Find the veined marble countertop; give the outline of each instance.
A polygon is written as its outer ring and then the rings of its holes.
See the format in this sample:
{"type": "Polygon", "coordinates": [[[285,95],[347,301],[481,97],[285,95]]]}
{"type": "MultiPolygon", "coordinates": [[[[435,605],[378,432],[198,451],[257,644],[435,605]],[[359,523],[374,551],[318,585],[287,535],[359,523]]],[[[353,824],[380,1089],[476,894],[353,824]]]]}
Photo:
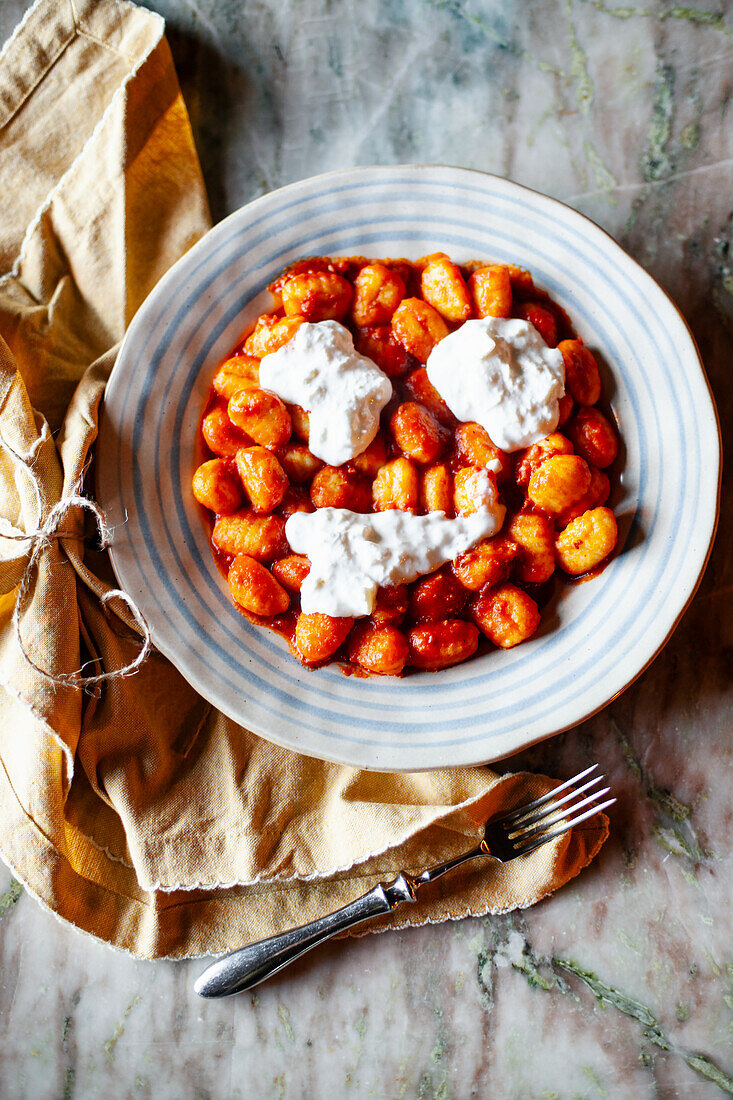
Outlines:
{"type": "MultiPolygon", "coordinates": [[[[594,719],[508,763],[565,777],[598,759],[618,794],[610,839],[593,866],[555,896],[527,911],[328,945],[252,995],[206,1004],[191,993],[201,964],[144,963],[125,957],[57,922],[0,869],[0,1098],[276,1098],[367,1097],[448,1100],[713,1098],[733,1093],[733,941],[731,915],[731,505],[725,502],[716,548],[699,593],[666,649],[636,685],[594,719]]],[[[442,162],[488,170],[560,198],[598,221],[658,280],[682,308],[700,345],[725,426],[731,415],[733,296],[733,5],[725,0],[699,0],[705,9],[644,0],[341,0],[158,0],[150,5],[164,14],[217,219],[267,190],[325,170],[370,163],[442,162]]],[[[2,0],[0,37],[6,38],[27,6],[22,0],[2,0]]]]}

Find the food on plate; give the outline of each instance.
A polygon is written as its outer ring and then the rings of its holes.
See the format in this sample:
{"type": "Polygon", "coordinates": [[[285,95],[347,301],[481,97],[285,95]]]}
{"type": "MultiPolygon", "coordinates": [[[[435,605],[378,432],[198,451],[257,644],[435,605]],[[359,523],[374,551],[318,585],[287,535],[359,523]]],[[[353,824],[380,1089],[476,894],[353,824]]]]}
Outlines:
{"type": "Polygon", "coordinates": [[[401,675],[408,669],[435,671],[451,667],[492,646],[508,650],[535,635],[555,578],[582,579],[604,567],[619,538],[614,513],[607,505],[619,439],[609,413],[601,410],[601,374],[592,352],[577,336],[566,313],[518,266],[495,263],[458,264],[441,252],[419,260],[313,257],[296,262],[269,285],[274,307],[256,320],[215,373],[200,426],[205,458],[193,476],[192,494],[210,516],[212,549],[241,614],[284,635],[298,661],[311,669],[336,658],[345,669],[364,675],[401,675]]]}

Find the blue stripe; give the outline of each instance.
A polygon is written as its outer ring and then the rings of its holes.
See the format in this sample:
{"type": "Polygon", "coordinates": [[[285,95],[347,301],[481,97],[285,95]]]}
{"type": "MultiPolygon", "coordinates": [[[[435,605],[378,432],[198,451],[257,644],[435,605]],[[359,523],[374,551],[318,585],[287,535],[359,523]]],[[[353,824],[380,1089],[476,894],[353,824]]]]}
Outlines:
{"type": "MultiPolygon", "coordinates": [[[[233,609],[231,601],[218,585],[218,578],[209,568],[210,550],[204,561],[195,544],[195,535],[189,526],[182,497],[176,496],[175,501],[180,527],[184,534],[184,538],[200,573],[206,577],[207,585],[219,603],[218,614],[226,612],[232,625],[232,631],[226,630],[231,640],[238,641],[241,634],[241,617],[233,609]]],[[[205,346],[193,361],[182,390],[185,399],[211,348],[232,318],[240,314],[243,307],[252,295],[245,295],[231,306],[217,327],[212,332],[205,346]]],[[[184,482],[181,476],[180,449],[184,403],[183,398],[178,405],[172,433],[173,445],[171,460],[174,472],[172,480],[175,487],[184,482]]],[[[373,694],[390,695],[390,701],[382,703],[375,699],[373,706],[380,709],[392,711],[398,706],[391,697],[399,693],[400,684],[392,682],[385,691],[385,684],[366,681],[365,686],[371,687],[373,694]]],[[[156,477],[158,498],[163,524],[180,572],[185,576],[181,560],[176,550],[174,539],[166,520],[160,488],[159,444],[156,448],[156,477]]],[[[355,237],[350,232],[346,244],[355,249],[372,243],[371,237],[355,237]]],[[[453,238],[442,236],[444,243],[467,245],[466,238],[453,238]]],[[[517,664],[523,665],[530,661],[536,665],[536,649],[531,655],[525,654],[517,664]]],[[[424,686],[429,690],[444,693],[446,688],[438,682],[424,686]]],[[[263,643],[277,653],[281,652],[267,634],[263,643]]],[[[298,241],[298,248],[306,252],[311,239],[298,241]]],[[[642,466],[646,466],[645,440],[641,442],[642,466]]],[[[167,344],[165,340],[159,345],[161,358],[167,352],[167,344]]],[[[248,633],[261,634],[260,630],[247,623],[248,633]]],[[[166,405],[171,379],[163,395],[162,404],[166,405]]],[[[582,619],[573,624],[577,630],[584,630],[582,619]]],[[[339,687],[342,680],[341,674],[332,672],[331,676],[336,677],[339,687]]],[[[604,331],[604,338],[607,346],[611,344],[611,337],[604,331]]],[[[191,590],[199,600],[200,592],[191,585],[191,590]]],[[[634,408],[638,416],[638,400],[634,400],[634,408]]],[[[406,705],[399,709],[412,710],[412,706],[406,705]]],[[[336,242],[335,248],[340,248],[344,242],[336,242]]],[[[278,254],[271,262],[277,266],[278,254]]],[[[291,683],[298,683],[294,678],[289,677],[291,683]]],[[[264,287],[261,283],[256,292],[264,287]]],[[[402,232],[401,239],[406,237],[402,232]]],[[[268,279],[272,273],[270,269],[268,279]]]]}
{"type": "MultiPolygon", "coordinates": [[[[249,294],[244,296],[234,304],[212,333],[207,345],[196,359],[186,380],[186,391],[197,376],[212,345],[226,327],[230,319],[239,314],[246,303],[253,296],[249,294]]],[[[174,446],[173,464],[180,477],[180,449],[178,444],[181,434],[183,407],[179,405],[173,432],[174,446]]],[[[179,513],[179,520],[187,536],[186,541],[192,544],[194,537],[188,526],[181,498],[177,498],[176,502],[179,513]]],[[[361,237],[355,238],[349,225],[349,236],[345,244],[352,248],[359,248],[366,244],[370,243],[370,237],[361,237]]],[[[221,597],[221,590],[210,574],[207,579],[210,586],[220,600],[222,609],[226,608],[231,611],[231,602],[227,599],[221,597]]],[[[304,238],[297,242],[296,249],[300,252],[306,251],[311,242],[312,238],[304,238]]],[[[272,266],[282,257],[282,251],[268,258],[268,278],[272,273],[272,266]]],[[[205,572],[205,564],[200,555],[196,551],[195,556],[200,571],[205,572]]],[[[465,245],[471,243],[459,238],[453,238],[452,243],[465,245]]],[[[257,293],[267,284],[265,279],[256,289],[257,293]]],[[[384,694],[384,688],[374,684],[380,694],[384,694]]],[[[168,530],[171,547],[175,554],[175,547],[168,530]]],[[[159,454],[156,454],[156,469],[159,469],[159,454]]],[[[162,354],[168,349],[163,341],[162,354]]],[[[220,275],[218,270],[211,281],[220,275]]],[[[173,479],[175,485],[179,482],[177,477],[173,479]]],[[[328,251],[334,250],[330,242],[328,251]]],[[[236,628],[239,624],[235,618],[234,624],[236,628]]],[[[179,558],[178,563],[180,570],[182,566],[179,558]]],[[[164,396],[164,404],[167,396],[167,391],[164,396]]],[[[340,247],[341,241],[334,246],[340,247]]],[[[635,408],[638,414],[638,402],[635,408]]],[[[165,525],[165,513],[162,519],[165,525]]],[[[438,690],[444,690],[436,685],[438,690]]],[[[400,235],[404,239],[404,233],[400,235]]],[[[173,383],[171,379],[169,386],[173,383]]]]}
{"type": "MultiPolygon", "coordinates": [[[[220,322],[219,327],[213,335],[209,342],[210,345],[218,335],[222,328],[224,328],[229,318],[228,316],[224,321],[220,322]]],[[[239,302],[240,303],[236,303],[232,310],[230,310],[230,315],[234,314],[235,315],[241,310],[243,303],[239,302]]],[[[207,347],[203,353],[199,357],[198,361],[195,366],[196,372],[200,369],[201,363],[204,357],[206,352],[210,349],[207,347]]],[[[176,429],[174,433],[174,437],[176,440],[179,436],[180,420],[180,415],[176,424],[176,429]]],[[[298,242],[298,249],[302,250],[304,245],[310,242],[307,240],[303,240],[305,241],[298,242]]],[[[355,244],[352,238],[349,242],[353,248],[355,244]]],[[[199,566],[201,567],[203,563],[199,559],[199,566]]],[[[360,245],[362,242],[357,241],[356,246],[360,245]]],[[[468,242],[462,241],[456,242],[465,244],[468,242]]],[[[328,251],[333,251],[333,247],[329,247],[328,251]]],[[[216,278],[220,272],[218,270],[214,278],[216,278]]],[[[217,588],[217,594],[221,595],[220,591],[217,588]]],[[[178,563],[180,568],[181,566],[180,559],[178,563]]],[[[190,383],[191,379],[188,379],[187,382],[190,383]]],[[[300,700],[300,704],[302,707],[302,700],[300,700]]],[[[228,609],[231,606],[227,604],[228,609]]],[[[283,255],[281,253],[277,255],[283,255]]],[[[165,347],[164,350],[168,350],[165,347]]],[[[162,500],[160,503],[162,504],[162,500]]],[[[189,535],[191,534],[189,531],[189,535]]]]}
{"type": "MultiPolygon", "coordinates": [[[[240,313],[244,303],[240,301],[234,303],[216,329],[212,333],[209,340],[193,363],[184,385],[184,393],[186,393],[199,372],[212,344],[216,341],[221,330],[225,328],[230,318],[240,313]]],[[[222,592],[214,577],[208,574],[207,582],[219,601],[219,613],[226,612],[232,622],[233,631],[226,630],[228,635],[236,643],[241,632],[241,617],[233,611],[231,602],[222,592]]],[[[177,498],[176,503],[179,514],[179,521],[195,558],[198,568],[202,573],[206,572],[206,564],[193,545],[194,535],[188,526],[181,498],[177,498]]],[[[181,436],[182,406],[180,402],[172,435],[175,453],[172,462],[179,476],[173,478],[174,485],[179,485],[180,469],[180,450],[177,443],[181,436]]],[[[183,576],[183,568],[170,531],[165,520],[165,512],[161,511],[172,552],[176,555],[178,567],[183,576]]],[[[355,240],[350,234],[349,242],[352,247],[358,247],[371,242],[361,239],[355,240]]],[[[381,709],[395,710],[394,703],[376,704],[381,709]]],[[[534,665],[536,652],[530,657],[524,655],[522,663],[532,660],[534,665]]],[[[159,505],[163,508],[163,501],[160,492],[159,478],[156,478],[158,485],[159,505]]],[[[435,685],[425,685],[439,691],[444,691],[437,682],[435,685]]],[[[399,685],[391,684],[391,694],[399,690],[399,685]]],[[[466,244],[465,239],[456,238],[452,243],[466,244]]],[[[156,457],[156,473],[159,473],[159,453],[156,457]]],[[[298,247],[305,247],[310,241],[300,241],[298,247]]],[[[199,597],[198,590],[191,587],[192,593],[199,597]]],[[[167,392],[164,392],[162,403],[166,404],[167,392]]],[[[162,348],[162,355],[167,351],[167,345],[162,348]]],[[[226,659],[233,661],[228,651],[226,659]]],[[[293,678],[289,678],[292,683],[298,683],[293,678]]],[[[371,685],[378,690],[380,685],[371,685]]],[[[383,684],[380,692],[385,693],[383,684]]],[[[340,673],[332,674],[338,676],[341,680],[340,673]]],[[[249,627],[250,632],[257,629],[249,627]]],[[[412,706],[403,708],[413,710],[412,706]]],[[[234,662],[231,667],[237,668],[234,662]]]]}
{"type": "MultiPolygon", "coordinates": [[[[148,360],[149,364],[138,402],[133,431],[133,454],[137,455],[137,448],[141,445],[144,420],[145,406],[152,390],[155,374],[175,332],[184,321],[188,312],[196,302],[231,263],[233,259],[229,258],[221,263],[213,275],[198,283],[178,311],[178,315],[168,324],[167,329],[159,343],[153,356],[148,360]]],[[[183,530],[186,541],[193,552],[203,576],[219,602],[221,610],[225,610],[228,617],[238,629],[235,634],[227,630],[231,639],[237,644],[242,645],[241,629],[244,624],[222,593],[218,585],[212,585],[212,577],[210,572],[204,565],[197,548],[195,538],[188,525],[182,498],[178,492],[175,502],[179,522],[183,530]]],[[[142,471],[137,461],[133,474],[133,480],[136,502],[144,532],[148,540],[146,548],[157,556],[156,568],[160,570],[157,579],[165,584],[172,599],[177,600],[180,596],[167,573],[163,568],[152,541],[152,529],[145,510],[142,471]]],[[[252,297],[252,291],[245,296],[237,298],[224,317],[220,321],[207,340],[206,347],[199,352],[189,373],[183,393],[186,394],[189,386],[197,371],[201,369],[206,353],[217,340],[231,319],[239,313],[246,301],[252,297]]],[[[269,689],[272,693],[272,686],[261,676],[245,669],[230,655],[232,654],[211,638],[211,647],[238,675],[233,679],[221,678],[233,688],[241,687],[242,674],[246,674],[254,684],[264,690],[269,689]]],[[[268,215],[266,214],[256,220],[255,224],[267,225],[267,230],[257,239],[262,243],[273,236],[272,219],[278,218],[285,223],[283,228],[293,227],[294,219],[287,221],[284,216],[289,207],[294,208],[305,204],[310,208],[323,196],[311,196],[307,195],[268,215]]],[[[187,273],[186,286],[191,288],[193,275],[204,268],[210,267],[213,257],[226,250],[232,243],[236,244],[243,231],[238,219],[233,230],[217,244],[213,253],[204,253],[204,258],[198,263],[192,272],[187,273]]],[[[171,458],[174,473],[179,476],[173,478],[173,486],[177,491],[180,487],[180,448],[178,444],[185,408],[183,396],[180,396],[176,412],[174,438],[177,444],[171,458]]],[[[304,238],[300,241],[295,242],[286,249],[282,248],[258,264],[254,271],[266,269],[269,277],[272,273],[277,259],[296,250],[304,251],[312,238],[304,238]]],[[[378,235],[362,234],[361,239],[355,241],[353,233],[354,225],[347,227],[339,227],[339,234],[350,233],[345,243],[346,248],[353,249],[367,243],[371,239],[381,239],[386,235],[382,232],[378,235]]],[[[434,742],[424,742],[425,746],[432,748],[442,745],[458,744],[474,739],[466,737],[465,730],[467,719],[463,718],[450,723],[452,727],[461,726],[464,730],[463,736],[452,741],[434,742]]],[[[347,720],[344,715],[334,715],[332,711],[306,704],[307,712],[316,715],[330,721],[347,720]]],[[[165,509],[163,500],[159,497],[159,505],[166,529],[170,547],[176,558],[179,571],[183,571],[183,565],[176,550],[174,538],[165,521],[165,509]]],[[[305,701],[302,696],[294,699],[281,692],[276,692],[280,704],[289,704],[297,710],[300,718],[305,701]]],[[[385,695],[385,682],[375,684],[369,681],[359,681],[357,685],[362,695],[365,687],[368,693],[385,695]]],[[[319,689],[322,695],[323,679],[338,683],[339,687],[343,687],[343,681],[340,674],[330,673],[324,675],[322,672],[319,676],[319,689]]],[[[148,342],[157,331],[163,315],[168,309],[168,302],[153,322],[148,329],[148,342]]],[[[632,402],[635,417],[639,418],[639,405],[633,381],[630,377],[628,381],[631,390],[632,402]]],[[[160,455],[159,446],[156,445],[154,484],[159,495],[159,472],[160,455]]],[[[190,624],[196,632],[200,631],[199,618],[191,613],[188,608],[182,609],[190,624]]],[[[360,726],[383,730],[383,721],[366,721],[360,717],[356,720],[360,726]]],[[[407,732],[414,738],[415,726],[403,723],[397,728],[390,722],[392,732],[407,732]]],[[[529,662],[536,667],[538,648],[534,647],[533,652],[525,656],[521,662],[516,662],[517,666],[529,662]]],[[[410,234],[403,230],[399,234],[400,239],[424,239],[426,234],[418,232],[410,234]]],[[[442,693],[446,690],[445,678],[442,683],[425,685],[421,684],[421,688],[426,687],[442,693]]],[[[680,445],[684,440],[684,430],[679,413],[679,409],[676,409],[680,445]]],[[[341,210],[342,204],[327,201],[322,204],[322,208],[330,210],[341,210]]],[[[386,190],[394,187],[394,178],[383,182],[377,182],[372,186],[378,186],[386,190]]],[[[476,676],[464,677],[466,687],[474,690],[477,680],[476,676]]],[[[321,240],[318,251],[334,251],[342,245],[329,244],[327,248],[321,240]]],[[[680,515],[686,495],[684,487],[679,496],[677,514],[680,515]]],[[[167,617],[169,609],[162,605],[153,591],[152,594],[162,614],[167,617]]],[[[195,339],[197,333],[204,323],[205,318],[201,318],[197,327],[190,335],[189,341],[195,339]]],[[[389,694],[393,696],[400,691],[400,684],[389,684],[389,694]]],[[[208,659],[203,659],[203,663],[217,676],[221,675],[208,659]]],[[[388,748],[389,744],[383,738],[367,743],[388,748]]],[[[421,224],[443,224],[441,220],[421,218],[421,224]]],[[[131,388],[131,381],[128,377],[128,387],[125,393],[123,407],[126,407],[131,388]]],[[[195,599],[200,600],[201,596],[189,580],[189,587],[195,599]]],[[[455,238],[455,242],[463,244],[469,249],[473,243],[462,238],[455,238]]],[[[485,210],[485,204],[465,203],[464,206],[485,210]]],[[[554,240],[567,249],[567,240],[555,235],[554,240]]],[[[586,617],[585,612],[574,625],[575,633],[586,617]]],[[[268,637],[268,643],[272,651],[279,655],[279,650],[268,637]]],[[[446,729],[449,723],[445,720],[440,720],[439,729],[446,729]]],[[[619,628],[613,638],[619,638],[624,632],[624,626],[619,628]]],[[[348,185],[348,190],[362,190],[359,184],[348,185]]],[[[321,726],[311,727],[313,732],[326,733],[321,726]]],[[[618,265],[613,264],[622,280],[625,276],[618,265]]],[[[552,636],[540,648],[552,647],[552,636]]],[[[575,250],[577,255],[586,259],[589,253],[575,250]]],[[[642,471],[646,469],[646,456],[642,452],[642,471]]],[[[295,680],[293,676],[287,678],[302,688],[302,681],[295,680]]],[[[273,708],[263,707],[273,713],[280,713],[280,707],[273,708]]],[[[394,220],[404,226],[405,218],[396,216],[394,220]]],[[[395,710],[394,700],[391,699],[387,705],[391,711],[395,710]]],[[[646,440],[640,439],[640,451],[644,452],[646,440]]],[[[552,695],[552,703],[555,707],[559,705],[556,695],[552,695]]],[[[665,361],[663,366],[670,381],[670,372],[665,361]]],[[[352,742],[357,740],[351,731],[347,739],[352,742]]],[[[207,317],[218,304],[214,303],[207,311],[207,317]]],[[[322,194],[333,196],[335,192],[333,188],[322,194]]],[[[262,643],[261,632],[257,631],[257,642],[262,643]]],[[[616,346],[608,339],[605,343],[605,347],[616,346]]],[[[483,730],[476,736],[484,738],[488,735],[483,730]]],[[[266,277],[260,281],[260,289],[267,283],[266,277]]],[[[639,315],[632,302],[628,302],[639,319],[639,315]]],[[[426,201],[426,195],[421,193],[418,201],[426,201]]],[[[597,300],[601,315],[603,311],[603,303],[597,300]]],[[[348,702],[339,697],[338,703],[342,706],[348,702]]],[[[455,219],[451,219],[451,228],[459,224],[455,219]]],[[[478,188],[469,188],[477,193],[486,194],[478,188]]],[[[125,424],[125,414],[120,415],[120,423],[125,424]]],[[[407,178],[405,182],[415,186],[414,180],[407,178]]],[[[149,356],[141,354],[139,358],[144,362],[149,356]]],[[[592,603],[594,608],[598,608],[599,598],[592,603]]],[[[552,280],[545,277],[545,285],[552,284],[552,280]]],[[[680,373],[687,383],[686,373],[682,369],[680,373]]],[[[475,696],[469,701],[472,706],[476,705],[475,696]]],[[[374,710],[374,700],[370,699],[368,704],[374,710]]],[[[492,714],[495,719],[503,712],[499,711],[492,714]]],[[[508,204],[523,207],[522,203],[514,202],[508,204]]],[[[143,370],[140,361],[134,369],[143,370]]],[[[642,482],[640,495],[643,499],[644,486],[642,482]]],[[[172,379],[168,382],[166,393],[173,383],[172,379]]],[[[651,530],[647,535],[647,547],[650,541],[651,530]]],[[[671,545],[667,551],[667,558],[672,552],[671,545]]],[[[658,500],[654,511],[655,517],[658,511],[658,500]]],[[[699,469],[699,442],[696,438],[698,445],[698,471],[699,469]]],[[[450,190],[454,193],[458,188],[452,186],[450,190]]],[[[515,708],[503,708],[510,713],[515,708]]],[[[130,546],[134,553],[135,548],[131,540],[130,546]]],[[[575,669],[574,673],[576,677],[581,670],[575,669]]],[[[608,256],[604,254],[604,263],[608,261],[608,256]]],[[[356,222],[356,226],[362,225],[366,222],[356,222]]],[[[455,707],[455,701],[451,700],[450,705],[455,707]]],[[[247,654],[257,660],[257,655],[247,654]]],[[[522,714],[529,718],[525,709],[522,714]]],[[[677,361],[681,366],[681,361],[677,355],[677,361]]],[[[122,461],[117,468],[121,471],[122,461]]],[[[225,293],[220,299],[225,301],[225,293]]],[[[120,481],[120,492],[122,495],[122,486],[120,481]]],[[[143,572],[138,561],[138,569],[143,572]]],[[[451,238],[445,235],[446,242],[451,238]]],[[[698,495],[698,508],[701,502],[698,495]]],[[[248,237],[248,246],[252,243],[248,237]]],[[[238,254],[235,248],[233,256],[238,254]]],[[[253,228],[248,225],[248,232],[253,228]]],[[[411,744],[418,744],[412,739],[411,744]]],[[[676,349],[671,348],[672,355],[676,349]]],[[[243,251],[240,246],[239,255],[243,251]]],[[[585,322],[590,324],[586,316],[585,322]]],[[[185,357],[185,349],[181,356],[185,357]]],[[[686,465],[683,473],[687,473],[686,465]]],[[[505,241],[512,239],[504,237],[505,241]]],[[[595,593],[600,597],[600,591],[595,593]]],[[[595,328],[599,329],[596,321],[595,328]]],[[[645,546],[642,557],[646,552],[645,546]]],[[[409,196],[414,200],[416,196],[409,196]]],[[[192,253],[191,260],[195,259],[192,253]]],[[[661,484],[658,491],[661,493],[661,484]]],[[[266,670],[272,672],[278,670],[266,670]]],[[[483,679],[489,679],[484,675],[483,679]]],[[[420,723],[424,729],[424,723],[420,723]]],[[[689,393],[689,383],[687,387],[689,393]]],[[[672,400],[674,395],[672,390],[672,400]]],[[[651,403],[653,408],[653,398],[651,403]]],[[[363,739],[358,739],[362,743],[363,739]]]]}

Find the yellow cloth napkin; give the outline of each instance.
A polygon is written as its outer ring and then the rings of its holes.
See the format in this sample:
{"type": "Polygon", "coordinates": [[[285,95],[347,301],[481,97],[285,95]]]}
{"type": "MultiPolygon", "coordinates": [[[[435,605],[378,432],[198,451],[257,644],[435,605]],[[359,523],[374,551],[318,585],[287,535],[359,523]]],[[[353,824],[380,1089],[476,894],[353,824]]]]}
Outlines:
{"type": "MultiPolygon", "coordinates": [[[[73,506],[60,523],[62,538],[32,539],[58,501],[73,494],[93,455],[100,401],[124,329],[162,273],[210,228],[206,196],[188,119],[160,18],[121,0],[39,0],[0,56],[0,409],[0,851],[23,883],[55,913],[105,941],[145,957],[182,957],[229,949],[329,911],[402,869],[418,869],[468,849],[486,815],[550,789],[551,780],[529,776],[500,777],[486,768],[381,775],[299,756],[260,739],[214,710],[154,651],[134,676],[107,680],[93,690],[52,682],[23,658],[11,618],[32,548],[40,551],[19,615],[23,644],[34,665],[58,676],[114,670],[134,660],[142,642],[134,620],[120,600],[105,608],[99,600],[115,583],[106,555],[96,550],[88,514],[73,506]]],[[[574,877],[596,853],[607,836],[606,818],[601,818],[508,867],[485,863],[443,880],[416,906],[399,911],[380,926],[446,920],[529,905],[574,877]]]]}

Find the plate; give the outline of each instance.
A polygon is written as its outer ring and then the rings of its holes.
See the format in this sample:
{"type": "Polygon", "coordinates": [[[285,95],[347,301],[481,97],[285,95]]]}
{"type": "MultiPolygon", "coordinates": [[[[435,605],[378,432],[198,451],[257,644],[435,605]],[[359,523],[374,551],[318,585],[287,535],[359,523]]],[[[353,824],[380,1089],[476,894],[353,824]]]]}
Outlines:
{"type": "Polygon", "coordinates": [[[505,756],[573,725],[600,709],[633,681],[663,646],[695,591],[707,559],[716,525],[721,448],[715,408],[694,341],[679,311],[653,280],[603,230],[565,205],[500,178],[446,166],[396,166],[353,169],[308,179],[259,198],[222,221],[166,274],[137,313],[128,331],[107,388],[98,449],[97,495],[115,534],[110,553],[119,582],[136,601],[151,628],[155,644],[203,696],[246,728],[301,753],[375,770],[413,770],[482,763],[505,756]],[[310,672],[294,662],[283,639],[246,621],[236,610],[211,554],[201,512],[190,491],[191,476],[200,459],[197,426],[215,368],[256,316],[271,304],[265,286],[287,263],[316,254],[415,257],[441,250],[460,262],[475,258],[520,264],[563,306],[601,363],[605,403],[610,405],[622,435],[620,487],[610,501],[619,519],[620,551],[598,578],[566,588],[545,613],[539,634],[514,650],[493,651],[448,670],[387,679],[346,676],[334,665],[310,672]]]}

